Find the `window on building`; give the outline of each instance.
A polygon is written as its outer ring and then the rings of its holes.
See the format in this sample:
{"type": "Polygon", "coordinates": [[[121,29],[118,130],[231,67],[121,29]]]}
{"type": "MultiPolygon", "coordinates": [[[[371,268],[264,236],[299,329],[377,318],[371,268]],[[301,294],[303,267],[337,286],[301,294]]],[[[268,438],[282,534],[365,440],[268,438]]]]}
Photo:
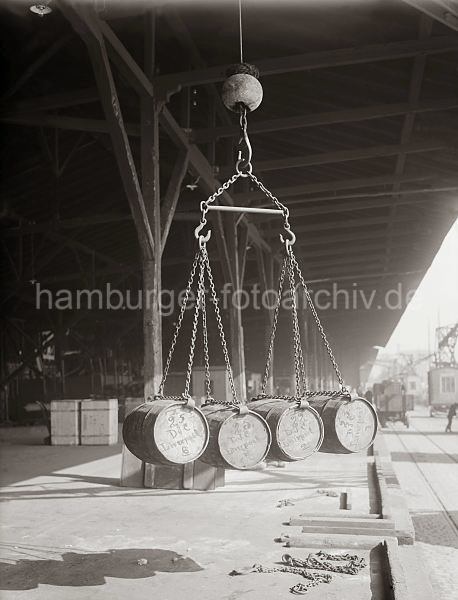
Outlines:
{"type": "Polygon", "coordinates": [[[410,390],[416,390],[416,383],[415,381],[411,381],[410,383],[409,381],[409,386],[410,390]]]}
{"type": "Polygon", "coordinates": [[[441,379],[441,392],[444,393],[454,393],[455,391],[455,380],[454,376],[442,376],[441,379]]]}

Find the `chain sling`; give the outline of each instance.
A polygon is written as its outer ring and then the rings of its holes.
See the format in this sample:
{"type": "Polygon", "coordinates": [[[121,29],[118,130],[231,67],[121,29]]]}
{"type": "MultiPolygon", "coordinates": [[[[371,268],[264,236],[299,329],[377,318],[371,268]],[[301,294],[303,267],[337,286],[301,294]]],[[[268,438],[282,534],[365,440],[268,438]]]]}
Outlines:
{"type": "MultiPolygon", "coordinates": [[[[190,354],[187,367],[185,391],[180,399],[188,399],[190,386],[199,312],[202,312],[204,353],[205,385],[207,402],[230,405],[240,405],[235,386],[215,287],[206,245],[211,236],[211,228],[204,235],[203,230],[208,224],[207,215],[212,205],[223,194],[240,178],[247,178],[254,183],[259,190],[263,192],[280,212],[283,218],[284,233],[279,236],[285,247],[285,255],[280,276],[278,301],[275,310],[261,393],[264,398],[271,365],[273,348],[284,281],[287,272],[291,293],[296,391],[297,396],[310,397],[320,394],[335,396],[342,394],[350,396],[344,384],[343,378],[312,300],[311,296],[292,248],[296,238],[289,222],[289,211],[252,172],[252,150],[247,131],[246,108],[240,107],[240,124],[241,132],[238,157],[235,167],[236,172],[230,177],[211,195],[200,203],[201,219],[194,232],[199,245],[199,249],[194,260],[184,297],[157,397],[163,397],[165,384],[179,333],[198,265],[200,264],[197,302],[194,315],[190,354]],[[307,389],[307,385],[296,302],[295,277],[296,273],[299,280],[333,368],[336,374],[340,387],[339,391],[312,392],[307,389]],[[217,401],[212,398],[208,349],[207,315],[205,305],[205,271],[209,282],[211,301],[213,305],[233,401],[217,401]]],[[[294,398],[287,395],[288,400],[294,398]]]]}
{"type": "MultiPolygon", "coordinates": [[[[292,248],[297,238],[291,229],[289,221],[289,209],[283,204],[278,199],[253,173],[251,161],[252,155],[252,151],[247,132],[246,109],[242,108],[240,122],[242,134],[241,136],[247,149],[248,153],[245,159],[241,159],[241,151],[239,151],[239,159],[236,166],[237,173],[253,182],[259,190],[263,192],[268,199],[281,211],[283,218],[283,226],[286,237],[282,234],[280,234],[281,241],[285,246],[286,253],[289,257],[292,270],[297,274],[308,304],[329,358],[338,380],[340,387],[340,391],[316,392],[305,391],[305,396],[312,396],[318,394],[326,394],[332,396],[343,394],[350,398],[349,392],[345,385],[340,369],[334,356],[320,319],[315,308],[314,304],[302,273],[292,248]]],[[[299,348],[298,359],[301,364],[301,370],[304,364],[300,342],[299,340],[299,348]]],[[[295,335],[295,343],[297,344],[299,338],[295,335]]],[[[294,276],[290,276],[290,280],[294,281],[294,276]]]]}

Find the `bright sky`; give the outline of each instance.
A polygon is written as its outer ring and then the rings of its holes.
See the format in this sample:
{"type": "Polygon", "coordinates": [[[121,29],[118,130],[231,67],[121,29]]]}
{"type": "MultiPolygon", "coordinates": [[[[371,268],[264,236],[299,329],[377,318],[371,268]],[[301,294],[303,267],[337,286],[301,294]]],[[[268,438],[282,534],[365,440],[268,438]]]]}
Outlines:
{"type": "Polygon", "coordinates": [[[428,350],[428,326],[430,330],[430,348],[434,351],[435,329],[438,325],[443,326],[458,322],[458,219],[457,219],[439,250],[431,266],[417,290],[413,299],[405,311],[383,352],[394,353],[410,350],[423,349],[428,350]]]}

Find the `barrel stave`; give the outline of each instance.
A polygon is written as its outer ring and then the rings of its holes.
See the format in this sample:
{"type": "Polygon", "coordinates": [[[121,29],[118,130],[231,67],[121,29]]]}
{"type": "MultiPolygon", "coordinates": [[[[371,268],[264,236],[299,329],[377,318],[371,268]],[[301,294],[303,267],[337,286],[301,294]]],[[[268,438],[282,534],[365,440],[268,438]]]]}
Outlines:
{"type": "Polygon", "coordinates": [[[377,418],[374,407],[364,398],[355,398],[349,399],[345,396],[331,397],[324,395],[318,395],[310,399],[310,403],[318,412],[322,419],[324,427],[324,438],[319,452],[343,454],[358,452],[364,450],[372,444],[377,431],[377,418]]]}
{"type": "Polygon", "coordinates": [[[268,455],[269,459],[291,462],[305,459],[319,449],[323,436],[323,428],[321,419],[317,412],[309,406],[301,407],[296,403],[277,398],[255,400],[249,404],[250,409],[261,415],[268,423],[272,436],[272,441],[268,455]]]}
{"type": "Polygon", "coordinates": [[[196,460],[204,450],[208,441],[208,426],[206,420],[200,410],[180,402],[164,399],[142,404],[127,415],[123,428],[123,438],[128,449],[138,458],[147,463],[168,465],[183,464],[196,460]]]}
{"type": "Polygon", "coordinates": [[[209,425],[209,443],[206,450],[201,457],[201,461],[217,466],[221,466],[225,468],[243,470],[253,468],[265,458],[269,449],[271,438],[270,431],[266,422],[261,416],[251,411],[240,413],[232,407],[211,405],[202,408],[209,425]]]}

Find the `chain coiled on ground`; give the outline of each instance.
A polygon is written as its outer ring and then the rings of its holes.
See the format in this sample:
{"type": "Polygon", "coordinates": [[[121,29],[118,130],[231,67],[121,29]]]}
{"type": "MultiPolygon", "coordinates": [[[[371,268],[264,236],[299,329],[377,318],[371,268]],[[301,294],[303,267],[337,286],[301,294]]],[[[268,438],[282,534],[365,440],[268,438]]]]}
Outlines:
{"type": "Polygon", "coordinates": [[[288,554],[284,554],[281,559],[283,564],[276,567],[266,567],[259,564],[255,564],[249,569],[245,569],[241,571],[235,570],[228,575],[239,575],[249,573],[271,573],[280,572],[300,575],[308,581],[305,583],[298,583],[288,589],[291,593],[299,595],[305,594],[310,588],[315,587],[321,583],[330,583],[332,580],[332,575],[328,573],[316,573],[310,571],[326,571],[333,573],[356,575],[366,566],[366,560],[362,557],[346,553],[344,554],[332,554],[321,550],[315,553],[310,553],[305,560],[295,558],[288,554]],[[345,560],[345,564],[338,564],[344,562],[345,560]]]}

